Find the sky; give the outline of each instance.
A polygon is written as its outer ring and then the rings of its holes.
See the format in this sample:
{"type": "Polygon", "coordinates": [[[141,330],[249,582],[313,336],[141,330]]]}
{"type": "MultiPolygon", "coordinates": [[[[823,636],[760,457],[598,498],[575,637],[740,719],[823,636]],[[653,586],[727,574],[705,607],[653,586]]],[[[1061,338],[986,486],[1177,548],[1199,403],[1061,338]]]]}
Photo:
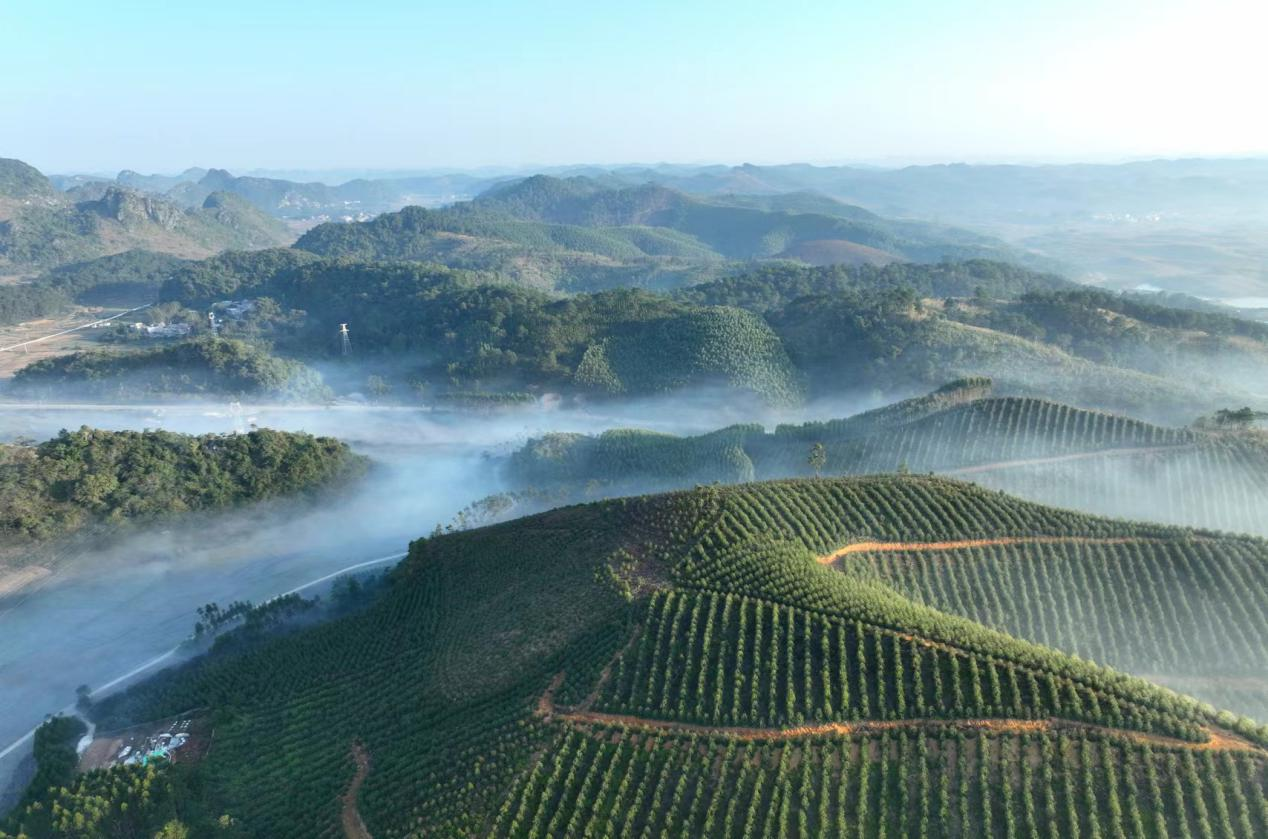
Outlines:
{"type": "Polygon", "coordinates": [[[1258,0],[787,0],[783,2],[508,0],[328,2],[324,0],[183,0],[179,2],[0,0],[0,157],[18,157],[48,172],[177,171],[192,165],[247,169],[419,168],[634,163],[1062,161],[1268,154],[1268,117],[1262,85],[1268,77],[1268,3],[1258,0]]]}

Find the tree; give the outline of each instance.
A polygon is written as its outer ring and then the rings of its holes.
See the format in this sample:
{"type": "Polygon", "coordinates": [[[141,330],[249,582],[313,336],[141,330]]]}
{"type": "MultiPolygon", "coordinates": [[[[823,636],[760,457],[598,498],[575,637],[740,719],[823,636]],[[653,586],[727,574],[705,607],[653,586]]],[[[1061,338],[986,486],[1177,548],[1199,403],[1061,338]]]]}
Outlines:
{"type": "Polygon", "coordinates": [[[165,824],[161,830],[155,834],[154,839],[189,839],[190,834],[188,829],[183,823],[178,820],[171,820],[165,824]]]}
{"type": "Polygon", "coordinates": [[[826,464],[827,458],[825,446],[820,442],[816,442],[812,447],[808,457],[807,462],[814,470],[816,476],[820,475],[821,471],[826,464]]]}
{"type": "Polygon", "coordinates": [[[92,691],[87,684],[81,684],[75,690],[77,696],[76,707],[80,712],[87,712],[92,705],[91,698],[92,691]]]}

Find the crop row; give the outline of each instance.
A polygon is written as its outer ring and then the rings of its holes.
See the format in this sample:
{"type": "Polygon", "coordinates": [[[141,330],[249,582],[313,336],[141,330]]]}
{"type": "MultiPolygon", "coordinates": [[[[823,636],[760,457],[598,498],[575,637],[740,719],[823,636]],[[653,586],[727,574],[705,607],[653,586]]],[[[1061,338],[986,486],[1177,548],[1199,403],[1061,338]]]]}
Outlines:
{"type": "Polygon", "coordinates": [[[1268,809],[1262,761],[1226,753],[1159,750],[1114,739],[1064,735],[995,735],[949,732],[934,738],[922,732],[894,732],[874,736],[765,743],[675,735],[573,730],[515,786],[492,824],[491,835],[532,838],[573,836],[846,837],[1053,839],[1076,836],[1250,839],[1268,832],[1268,809]]]}

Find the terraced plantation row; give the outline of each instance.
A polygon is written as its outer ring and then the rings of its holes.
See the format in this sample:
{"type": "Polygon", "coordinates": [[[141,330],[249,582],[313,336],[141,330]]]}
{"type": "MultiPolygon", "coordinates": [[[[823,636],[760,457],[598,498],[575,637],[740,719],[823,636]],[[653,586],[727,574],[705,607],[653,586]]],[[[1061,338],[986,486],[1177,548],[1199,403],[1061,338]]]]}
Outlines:
{"type": "Polygon", "coordinates": [[[1102,503],[1102,510],[1123,517],[1181,524],[1194,524],[1222,530],[1268,535],[1268,448],[1232,438],[1211,437],[1187,448],[1084,458],[1078,460],[1023,464],[990,469],[975,468],[952,471],[957,476],[1043,503],[1079,509],[1102,503]]]}
{"type": "Polygon", "coordinates": [[[341,799],[356,774],[352,745],[364,750],[371,768],[358,790],[357,810],[374,839],[411,836],[822,835],[1248,837],[1263,833],[1267,729],[1152,685],[929,606],[895,589],[863,554],[847,573],[816,561],[844,545],[866,541],[915,542],[1031,537],[1155,541],[1183,552],[1189,542],[1240,557],[1243,587],[1263,586],[1245,540],[1096,518],[1036,505],[954,480],[892,476],[725,486],[569,507],[486,528],[418,540],[377,601],[359,613],[168,673],[97,706],[98,722],[108,728],[204,706],[216,725],[214,745],[201,765],[163,770],[181,813],[231,819],[239,835],[304,839],[341,836],[341,799]]]}
{"type": "MultiPolygon", "coordinates": [[[[1182,679],[1203,676],[1219,681],[1255,679],[1268,672],[1268,602],[1264,588],[1268,565],[1268,543],[1253,539],[1198,539],[1180,541],[1139,540],[1122,543],[1071,542],[1052,544],[997,545],[948,550],[854,553],[839,560],[840,567],[851,575],[872,576],[933,607],[964,616],[1009,633],[1132,672],[1169,675],[1182,679]]],[[[1268,690],[1252,705],[1232,705],[1250,716],[1263,717],[1268,690]]]]}
{"type": "MultiPolygon", "coordinates": [[[[1191,431],[1160,427],[1129,418],[1081,409],[1034,398],[984,398],[858,438],[848,433],[848,422],[840,439],[822,439],[829,456],[824,468],[830,472],[854,474],[891,471],[904,462],[913,472],[939,471],[968,465],[1052,457],[1107,449],[1176,447],[1192,444],[1197,436],[1191,431]]],[[[799,448],[779,445],[782,428],[773,435],[775,447],[769,458],[757,446],[755,462],[759,476],[773,476],[804,473],[806,459],[799,448]]],[[[802,429],[795,436],[804,443],[807,434],[802,429]]]]}
{"type": "Polygon", "coordinates": [[[854,837],[1040,837],[1062,839],[1075,836],[1146,837],[1252,837],[1268,831],[1263,759],[1246,755],[1168,750],[1107,738],[1075,736],[897,732],[871,736],[760,743],[733,738],[583,729],[566,729],[542,760],[520,779],[494,819],[492,835],[518,837],[589,836],[854,837]]]}
{"type": "Polygon", "coordinates": [[[507,477],[520,488],[570,488],[580,494],[602,491],[618,494],[717,481],[727,483],[815,474],[858,475],[900,471],[954,475],[1044,503],[1115,516],[1268,535],[1268,436],[1252,431],[1209,431],[1163,427],[1132,419],[1032,398],[979,398],[990,386],[973,379],[952,388],[842,420],[780,426],[770,434],[757,425],[738,425],[690,438],[626,429],[598,435],[550,435],[531,441],[507,461],[507,477]]]}
{"type": "Polygon", "coordinates": [[[697,723],[773,727],[796,726],[808,721],[999,717],[1020,719],[1053,717],[1198,739],[1202,733],[1169,713],[1139,706],[1134,698],[1092,688],[1071,678],[956,649],[812,611],[726,594],[691,592],[656,593],[642,622],[644,628],[630,655],[620,657],[615,677],[595,707],[610,712],[697,723]]]}

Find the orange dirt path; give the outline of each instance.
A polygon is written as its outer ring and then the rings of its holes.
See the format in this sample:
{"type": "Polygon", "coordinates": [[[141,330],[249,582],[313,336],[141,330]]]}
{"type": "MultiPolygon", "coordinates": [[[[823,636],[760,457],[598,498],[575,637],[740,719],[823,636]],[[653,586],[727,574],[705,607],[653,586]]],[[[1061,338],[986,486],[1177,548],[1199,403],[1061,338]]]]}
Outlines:
{"type": "Polygon", "coordinates": [[[370,765],[369,754],[360,742],[353,742],[351,750],[357,769],[348,789],[342,797],[341,821],[346,839],[373,839],[360,815],[357,803],[360,789],[369,773],[370,765]]]}
{"type": "Polygon", "coordinates": [[[1049,545],[1072,544],[1095,545],[1125,545],[1131,542],[1143,542],[1154,541],[1142,536],[999,536],[994,539],[964,539],[947,542],[854,542],[817,558],[820,565],[827,565],[849,554],[872,554],[903,550],[960,550],[966,548],[988,548],[993,545],[1049,545]]]}
{"type": "Polygon", "coordinates": [[[830,564],[840,557],[855,553],[913,551],[938,551],[1020,544],[1121,544],[1153,541],[1147,537],[1098,537],[1020,536],[933,542],[888,542],[866,541],[849,544],[831,553],[816,557],[819,564],[830,564]]]}
{"type": "Polygon", "coordinates": [[[615,725],[652,731],[667,731],[727,736],[748,741],[776,741],[829,735],[844,736],[902,729],[934,728],[989,731],[1012,734],[1069,731],[1093,731],[1156,746],[1194,750],[1245,751],[1268,757],[1268,752],[1252,743],[1227,731],[1203,727],[1208,739],[1200,744],[1167,736],[1053,718],[1035,719],[986,718],[960,719],[923,718],[896,720],[869,720],[819,723],[785,728],[767,728],[707,725],[584,710],[558,709],[552,700],[563,674],[559,674],[537,702],[537,714],[542,717],[582,725],[615,725]]]}

